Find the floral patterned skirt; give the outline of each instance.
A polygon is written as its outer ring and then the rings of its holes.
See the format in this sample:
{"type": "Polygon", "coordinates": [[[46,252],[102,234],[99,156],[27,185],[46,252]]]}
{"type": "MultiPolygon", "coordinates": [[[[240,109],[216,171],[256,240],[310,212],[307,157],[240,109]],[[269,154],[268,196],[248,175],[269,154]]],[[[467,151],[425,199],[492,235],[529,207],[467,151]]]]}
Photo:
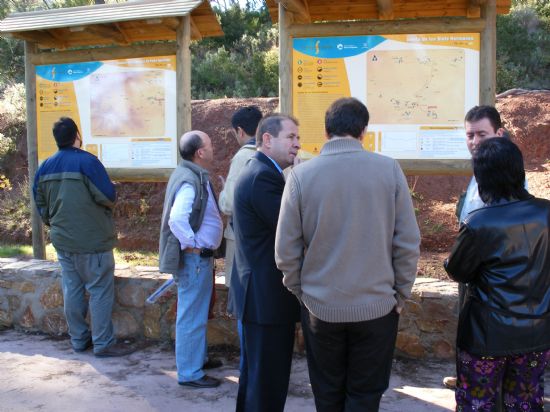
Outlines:
{"type": "Polygon", "coordinates": [[[544,411],[544,369],[550,358],[550,350],[541,352],[533,352],[510,356],[504,356],[494,357],[473,355],[465,351],[458,349],[457,358],[457,387],[455,395],[457,406],[456,411],[498,411],[498,405],[502,404],[504,411],[544,411]]]}

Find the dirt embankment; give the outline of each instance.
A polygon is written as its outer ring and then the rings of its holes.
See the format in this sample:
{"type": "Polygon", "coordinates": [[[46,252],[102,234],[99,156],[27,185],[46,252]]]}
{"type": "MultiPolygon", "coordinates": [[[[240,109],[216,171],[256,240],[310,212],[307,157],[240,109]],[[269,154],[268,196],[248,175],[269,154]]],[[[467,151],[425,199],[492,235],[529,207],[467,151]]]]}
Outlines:
{"type": "MultiPolygon", "coordinates": [[[[460,193],[466,188],[469,178],[464,176],[409,176],[408,179],[412,192],[422,235],[422,257],[419,271],[426,276],[444,277],[441,267],[441,263],[451,247],[458,228],[455,213],[455,204],[460,193]]],[[[498,99],[497,107],[502,114],[505,125],[524,154],[527,171],[529,191],[536,196],[550,199],[550,92],[533,92],[521,94],[514,94],[498,99]]],[[[116,183],[119,198],[116,210],[116,221],[121,247],[156,250],[158,245],[158,235],[165,188],[165,183],[116,183]]],[[[221,188],[216,175],[226,176],[231,157],[238,149],[230,123],[230,119],[234,111],[245,105],[255,104],[266,114],[276,109],[278,102],[276,98],[258,99],[227,99],[194,101],[192,105],[193,128],[205,131],[212,138],[215,152],[215,165],[212,171],[214,188],[219,192],[221,188]]],[[[9,233],[0,233],[2,239],[29,237],[29,233],[9,233]]],[[[24,166],[18,157],[17,171],[24,166]]]]}

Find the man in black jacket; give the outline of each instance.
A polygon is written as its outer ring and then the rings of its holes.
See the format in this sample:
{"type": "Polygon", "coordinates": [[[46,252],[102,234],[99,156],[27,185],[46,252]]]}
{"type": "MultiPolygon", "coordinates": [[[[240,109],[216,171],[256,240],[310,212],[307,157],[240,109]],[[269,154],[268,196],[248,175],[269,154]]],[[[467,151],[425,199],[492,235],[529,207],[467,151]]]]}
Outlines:
{"type": "Polygon", "coordinates": [[[283,411],[288,389],[296,322],[299,320],[299,301],[282,285],[282,273],[277,269],[274,258],[275,235],[284,183],[283,169],[292,165],[300,147],[297,121],[289,116],[276,114],[264,118],[259,124],[256,139],[258,150],[242,171],[235,187],[233,220],[236,243],[234,271],[231,281],[231,291],[237,316],[243,323],[245,357],[241,371],[237,401],[237,411],[283,411]]]}

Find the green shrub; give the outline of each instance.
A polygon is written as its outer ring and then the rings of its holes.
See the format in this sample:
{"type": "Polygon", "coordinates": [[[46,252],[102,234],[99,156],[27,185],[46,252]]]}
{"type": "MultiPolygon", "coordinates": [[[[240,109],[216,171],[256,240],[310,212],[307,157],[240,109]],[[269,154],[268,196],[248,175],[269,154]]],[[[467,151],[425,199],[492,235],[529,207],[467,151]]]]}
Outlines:
{"type": "Polygon", "coordinates": [[[550,6],[539,4],[535,1],[523,1],[516,4],[508,15],[499,15],[497,21],[497,93],[501,92],[513,87],[526,88],[550,88],[550,78],[548,74],[550,70],[550,19],[538,13],[546,11],[545,7],[550,8],[550,6]]]}

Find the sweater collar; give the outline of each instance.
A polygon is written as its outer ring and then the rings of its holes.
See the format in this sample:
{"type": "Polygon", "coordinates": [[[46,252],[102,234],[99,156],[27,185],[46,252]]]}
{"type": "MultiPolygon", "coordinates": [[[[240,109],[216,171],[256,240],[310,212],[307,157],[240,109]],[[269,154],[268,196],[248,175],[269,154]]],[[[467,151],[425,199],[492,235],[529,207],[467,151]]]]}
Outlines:
{"type": "Polygon", "coordinates": [[[335,139],[327,141],[324,145],[321,150],[321,155],[329,155],[346,152],[355,152],[364,150],[362,144],[358,139],[352,138],[342,138],[340,139],[335,139]]]}

